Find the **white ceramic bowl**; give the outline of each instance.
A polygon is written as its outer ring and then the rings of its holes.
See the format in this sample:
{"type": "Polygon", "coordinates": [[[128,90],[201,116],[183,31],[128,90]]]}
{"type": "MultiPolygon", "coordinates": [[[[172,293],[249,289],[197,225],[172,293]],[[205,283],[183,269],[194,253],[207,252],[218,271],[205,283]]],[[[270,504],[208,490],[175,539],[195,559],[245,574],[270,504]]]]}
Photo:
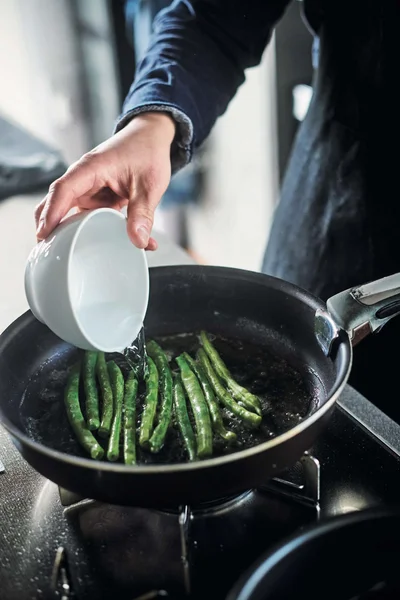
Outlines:
{"type": "Polygon", "coordinates": [[[64,220],[48,238],[37,245],[29,256],[25,273],[25,290],[28,303],[35,317],[49,327],[57,336],[79,348],[109,352],[122,351],[134,341],[141,329],[147,308],[149,292],[149,275],[145,251],[137,249],[128,238],[125,217],[118,211],[106,207],[89,212],[77,214],[64,220]]]}

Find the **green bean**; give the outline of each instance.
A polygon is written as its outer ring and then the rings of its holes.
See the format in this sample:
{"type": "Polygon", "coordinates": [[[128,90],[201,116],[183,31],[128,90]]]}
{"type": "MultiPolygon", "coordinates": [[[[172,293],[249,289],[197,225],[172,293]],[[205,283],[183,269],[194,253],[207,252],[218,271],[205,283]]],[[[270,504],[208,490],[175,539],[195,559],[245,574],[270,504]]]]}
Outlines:
{"type": "Polygon", "coordinates": [[[189,417],[187,409],[186,399],[184,389],[179,375],[175,375],[173,385],[173,391],[174,407],[177,423],[182,436],[187,453],[190,461],[194,461],[196,458],[196,442],[195,437],[189,417]]]}
{"type": "Polygon", "coordinates": [[[117,461],[119,457],[120,449],[121,422],[122,418],[122,409],[124,394],[124,379],[121,371],[117,364],[113,361],[109,361],[107,365],[114,399],[114,414],[112,423],[111,432],[109,439],[107,453],[107,459],[110,461],[117,461]]]}
{"type": "Polygon", "coordinates": [[[149,447],[149,441],[153,432],[158,399],[158,370],[153,360],[148,356],[147,361],[148,369],[148,373],[146,377],[146,393],[140,427],[139,443],[141,447],[145,449],[149,447]]]}
{"type": "Polygon", "coordinates": [[[237,383],[233,378],[218,352],[208,338],[206,333],[203,330],[200,335],[201,342],[218,377],[224,381],[229,392],[235,400],[251,411],[255,411],[258,415],[262,416],[262,410],[261,403],[259,398],[237,383]]]}
{"type": "Polygon", "coordinates": [[[235,433],[225,428],[219,406],[210,383],[207,378],[203,368],[200,362],[196,362],[189,354],[185,353],[183,354],[192,370],[198,378],[208,405],[209,410],[214,431],[223,439],[228,442],[234,442],[237,437],[235,433]]]}
{"type": "Polygon", "coordinates": [[[180,369],[182,381],[191,405],[195,420],[196,428],[197,454],[199,458],[204,458],[212,455],[212,430],[210,416],[207,404],[201,387],[199,381],[187,362],[183,355],[177,357],[176,361],[180,369]]]}
{"type": "Polygon", "coordinates": [[[124,433],[124,462],[131,465],[136,463],[136,398],[138,386],[138,382],[136,376],[135,371],[132,370],[129,375],[125,383],[125,388],[123,404],[124,406],[124,425],[123,429],[124,433]]]}
{"type": "Polygon", "coordinates": [[[96,367],[97,376],[99,381],[102,399],[102,416],[100,425],[98,431],[98,435],[104,438],[110,435],[112,421],[114,408],[113,405],[114,403],[112,390],[110,382],[106,360],[103,352],[99,352],[96,367]]]}
{"type": "Polygon", "coordinates": [[[161,402],[161,406],[159,414],[158,423],[154,430],[150,440],[150,449],[152,453],[156,453],[160,451],[163,446],[168,428],[171,420],[173,400],[172,395],[172,389],[173,385],[172,374],[169,365],[168,359],[161,347],[154,341],[150,341],[147,345],[147,353],[152,358],[156,365],[159,376],[159,387],[161,402]]]}
{"type": "Polygon", "coordinates": [[[98,354],[97,352],[89,351],[84,352],[83,365],[83,378],[86,402],[86,417],[89,430],[94,431],[98,429],[100,424],[99,411],[99,402],[96,381],[96,366],[98,354]]]}
{"type": "Polygon", "coordinates": [[[231,397],[227,391],[223,386],[210,361],[204,349],[198,349],[197,358],[202,365],[209,381],[216,395],[222,404],[234,414],[251,425],[255,427],[259,426],[262,420],[261,416],[247,410],[241,406],[233,399],[231,397]]]}
{"type": "Polygon", "coordinates": [[[88,428],[83,416],[80,405],[79,398],[80,366],[78,363],[71,370],[67,382],[64,395],[64,401],[69,422],[81,446],[90,454],[91,458],[99,460],[103,457],[104,451],[88,428]]]}

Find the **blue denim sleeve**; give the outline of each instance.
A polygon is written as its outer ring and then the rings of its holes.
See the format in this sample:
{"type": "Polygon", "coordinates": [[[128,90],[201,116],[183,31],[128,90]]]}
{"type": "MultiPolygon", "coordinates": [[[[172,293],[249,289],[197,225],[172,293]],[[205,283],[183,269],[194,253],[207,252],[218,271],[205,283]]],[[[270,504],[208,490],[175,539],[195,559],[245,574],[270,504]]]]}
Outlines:
{"type": "Polygon", "coordinates": [[[157,110],[170,112],[177,124],[177,135],[171,159],[174,171],[185,165],[190,160],[193,150],[204,141],[218,117],[224,113],[230,101],[245,78],[245,70],[258,64],[271,37],[274,27],[283,14],[290,0],[175,0],[169,7],[158,14],[154,23],[154,32],[146,56],[138,66],[135,79],[123,107],[123,111],[117,125],[117,130],[123,127],[134,115],[144,111],[157,110]]]}

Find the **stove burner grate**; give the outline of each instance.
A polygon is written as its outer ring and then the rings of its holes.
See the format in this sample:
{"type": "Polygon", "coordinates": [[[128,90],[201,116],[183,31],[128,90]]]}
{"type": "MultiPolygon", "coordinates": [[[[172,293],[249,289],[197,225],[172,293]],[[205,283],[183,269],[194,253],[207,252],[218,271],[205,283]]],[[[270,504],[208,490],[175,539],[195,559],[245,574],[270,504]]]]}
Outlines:
{"type": "MultiPolygon", "coordinates": [[[[192,504],[188,505],[191,516],[200,516],[212,514],[217,514],[222,511],[227,510],[236,506],[246,499],[250,497],[253,492],[252,490],[247,490],[238,494],[232,494],[224,497],[198,503],[194,505],[192,504]]],[[[181,514],[183,509],[180,507],[175,508],[165,507],[167,508],[156,509],[160,512],[170,514],[181,514]]]]}
{"type": "MultiPolygon", "coordinates": [[[[311,508],[315,510],[317,521],[319,517],[320,485],[320,468],[319,461],[306,452],[297,464],[279,477],[271,480],[256,490],[250,490],[194,505],[185,505],[175,508],[161,508],[154,511],[165,514],[176,515],[179,531],[183,586],[186,595],[190,596],[192,589],[191,562],[191,524],[193,520],[202,517],[221,515],[251,502],[257,493],[277,495],[311,508]]],[[[55,560],[53,574],[53,590],[61,590],[61,600],[70,600],[71,590],[65,548],[59,548],[55,560]]],[[[97,502],[96,501],[82,498],[59,487],[60,499],[66,515],[76,513],[97,502]]],[[[152,590],[138,597],[133,600],[150,600],[168,597],[168,593],[164,590],[152,590]]]]}

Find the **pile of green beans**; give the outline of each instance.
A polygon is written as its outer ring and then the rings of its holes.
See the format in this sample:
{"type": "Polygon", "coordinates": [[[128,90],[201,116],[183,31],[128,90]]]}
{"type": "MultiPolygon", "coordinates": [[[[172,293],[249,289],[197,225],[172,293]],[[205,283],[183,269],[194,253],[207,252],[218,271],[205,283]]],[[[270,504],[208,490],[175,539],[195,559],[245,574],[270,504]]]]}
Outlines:
{"type": "Polygon", "coordinates": [[[103,352],[85,352],[81,362],[74,365],[70,372],[64,394],[67,417],[78,441],[91,458],[98,460],[105,458],[113,462],[123,459],[124,464],[133,465],[137,463],[137,443],[142,452],[159,453],[166,444],[170,427],[174,426],[178,430],[189,461],[205,459],[213,456],[213,440],[218,437],[226,445],[235,446],[237,435],[225,427],[223,407],[249,427],[258,427],[262,420],[262,407],[259,398],[241,386],[235,381],[207,334],[203,330],[200,335],[200,346],[194,358],[185,351],[172,362],[157,342],[151,340],[147,345],[147,372],[144,380],[145,392],[141,408],[138,390],[140,385],[135,370],[131,370],[125,378],[119,366],[112,360],[107,360],[103,352]],[[83,379],[84,401],[80,399],[80,380],[83,379]],[[138,420],[138,408],[142,409],[138,420]]]}

